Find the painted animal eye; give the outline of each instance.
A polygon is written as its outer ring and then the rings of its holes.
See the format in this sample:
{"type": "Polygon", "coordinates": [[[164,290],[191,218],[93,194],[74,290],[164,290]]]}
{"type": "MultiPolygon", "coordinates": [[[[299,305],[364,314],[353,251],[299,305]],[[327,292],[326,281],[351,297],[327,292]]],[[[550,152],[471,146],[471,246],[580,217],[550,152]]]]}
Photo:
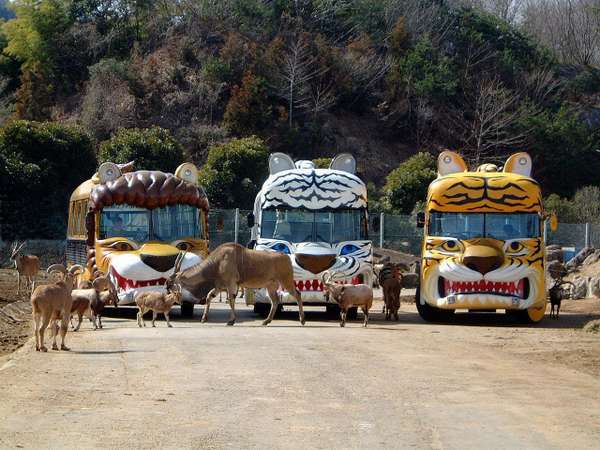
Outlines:
{"type": "Polygon", "coordinates": [[[179,250],[186,251],[190,250],[192,247],[192,245],[188,242],[182,241],[178,243],[177,242],[176,246],[179,250]]]}
{"type": "Polygon", "coordinates": [[[130,251],[134,250],[134,247],[129,242],[123,241],[118,241],[109,245],[108,247],[116,251],[130,251]]]}
{"type": "Polygon", "coordinates": [[[451,240],[444,242],[440,247],[442,250],[451,252],[455,252],[459,250],[460,248],[459,244],[454,240],[451,240]]]}
{"type": "Polygon", "coordinates": [[[507,245],[506,252],[509,253],[519,253],[526,249],[526,248],[521,242],[517,241],[512,241],[507,245]]]}

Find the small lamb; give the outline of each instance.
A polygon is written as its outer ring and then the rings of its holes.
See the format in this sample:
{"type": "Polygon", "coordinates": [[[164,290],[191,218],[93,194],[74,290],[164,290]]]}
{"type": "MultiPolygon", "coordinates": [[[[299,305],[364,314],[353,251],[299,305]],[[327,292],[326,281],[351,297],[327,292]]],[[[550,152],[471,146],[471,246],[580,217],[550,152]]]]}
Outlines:
{"type": "Polygon", "coordinates": [[[174,304],[181,304],[182,292],[180,285],[168,279],[166,286],[166,292],[158,292],[154,291],[148,292],[143,292],[138,295],[135,300],[139,310],[137,314],[137,322],[139,327],[146,326],[144,321],[143,316],[147,311],[152,311],[153,315],[152,320],[152,326],[155,327],[155,321],[158,313],[163,313],[168,327],[172,327],[169,318],[170,311],[174,304]]]}
{"type": "Polygon", "coordinates": [[[351,284],[336,284],[331,281],[333,277],[329,272],[325,272],[322,277],[325,291],[337,302],[340,307],[340,311],[341,319],[340,326],[344,328],[346,320],[346,316],[349,308],[354,307],[360,307],[364,314],[364,322],[363,326],[367,328],[369,317],[369,309],[371,308],[373,300],[373,289],[365,284],[349,285],[351,284]]]}

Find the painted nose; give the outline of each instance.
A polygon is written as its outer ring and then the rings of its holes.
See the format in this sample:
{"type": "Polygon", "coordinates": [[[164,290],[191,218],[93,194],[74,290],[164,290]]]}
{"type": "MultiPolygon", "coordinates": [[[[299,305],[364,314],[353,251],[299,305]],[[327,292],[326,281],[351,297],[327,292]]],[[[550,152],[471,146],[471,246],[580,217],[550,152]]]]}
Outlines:
{"type": "Polygon", "coordinates": [[[160,256],[159,255],[141,254],[140,258],[144,264],[159,272],[165,272],[170,269],[174,267],[175,261],[177,257],[177,254],[160,256]]]}
{"type": "Polygon", "coordinates": [[[465,266],[484,275],[487,273],[497,269],[502,265],[504,258],[502,251],[495,247],[484,245],[474,245],[466,248],[462,259],[465,266]]]}

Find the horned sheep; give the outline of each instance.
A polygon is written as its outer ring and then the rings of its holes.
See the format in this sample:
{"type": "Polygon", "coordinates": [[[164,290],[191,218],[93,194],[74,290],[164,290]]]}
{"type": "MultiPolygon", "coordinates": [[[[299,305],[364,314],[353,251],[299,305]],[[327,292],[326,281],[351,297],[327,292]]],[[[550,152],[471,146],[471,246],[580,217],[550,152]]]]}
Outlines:
{"type": "Polygon", "coordinates": [[[341,319],[340,326],[344,328],[348,310],[352,307],[360,307],[364,315],[364,321],[363,326],[367,328],[369,317],[369,311],[373,302],[373,289],[365,284],[350,285],[352,284],[337,284],[333,282],[333,274],[326,272],[322,275],[322,279],[324,286],[324,290],[331,298],[337,302],[340,307],[340,313],[341,319]]]}

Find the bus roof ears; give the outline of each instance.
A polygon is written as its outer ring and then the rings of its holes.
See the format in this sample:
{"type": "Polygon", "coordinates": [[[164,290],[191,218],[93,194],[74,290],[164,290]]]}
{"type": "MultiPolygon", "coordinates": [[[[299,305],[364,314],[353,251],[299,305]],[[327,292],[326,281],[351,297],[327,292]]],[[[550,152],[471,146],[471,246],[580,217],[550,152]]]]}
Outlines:
{"type": "Polygon", "coordinates": [[[508,173],[513,173],[529,177],[531,176],[532,166],[532,159],[528,153],[524,152],[520,152],[510,156],[506,162],[504,167],[503,172],[508,173]]]}
{"type": "Polygon", "coordinates": [[[277,152],[270,155],[269,160],[269,170],[270,176],[280,172],[287,170],[291,170],[296,168],[295,164],[292,158],[288,154],[277,152]]]}
{"type": "Polygon", "coordinates": [[[351,154],[347,153],[342,153],[333,158],[330,164],[330,169],[335,170],[344,171],[352,174],[356,174],[356,166],[357,166],[355,158],[351,154]]]}
{"type": "Polygon", "coordinates": [[[465,172],[468,170],[467,166],[465,162],[461,156],[454,152],[448,150],[444,150],[438,157],[438,161],[437,165],[438,177],[454,173],[465,172]]]}
{"type": "Polygon", "coordinates": [[[175,174],[176,177],[179,178],[196,186],[198,185],[198,170],[196,166],[191,163],[187,162],[182,164],[176,169],[175,174]]]}
{"type": "Polygon", "coordinates": [[[118,178],[122,175],[120,168],[114,163],[110,162],[106,162],[101,164],[98,170],[98,174],[99,180],[101,184],[105,184],[118,178]]]}

